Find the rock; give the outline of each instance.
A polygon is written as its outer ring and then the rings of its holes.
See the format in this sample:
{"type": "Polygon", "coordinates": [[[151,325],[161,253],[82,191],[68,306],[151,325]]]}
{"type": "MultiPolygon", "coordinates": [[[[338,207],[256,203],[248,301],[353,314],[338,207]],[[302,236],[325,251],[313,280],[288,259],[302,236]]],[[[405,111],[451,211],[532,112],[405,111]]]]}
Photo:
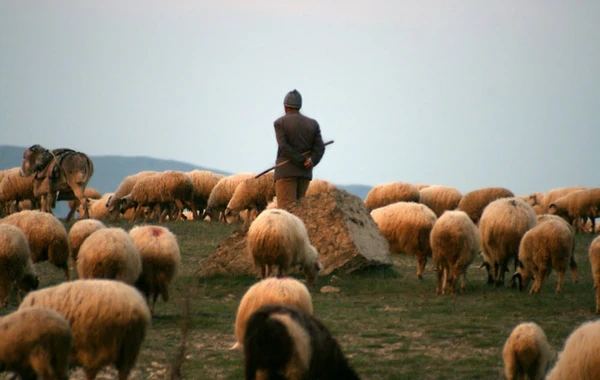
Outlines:
{"type": "MultiPolygon", "coordinates": [[[[381,234],[361,199],[343,190],[337,190],[318,194],[303,199],[286,208],[304,221],[312,244],[318,250],[323,268],[320,274],[327,275],[333,272],[348,274],[368,267],[389,266],[393,264],[387,241],[381,234]]],[[[246,248],[246,231],[240,229],[219,244],[215,253],[202,262],[198,275],[206,277],[222,274],[229,275],[259,275],[259,271],[254,266],[246,248]]]]}

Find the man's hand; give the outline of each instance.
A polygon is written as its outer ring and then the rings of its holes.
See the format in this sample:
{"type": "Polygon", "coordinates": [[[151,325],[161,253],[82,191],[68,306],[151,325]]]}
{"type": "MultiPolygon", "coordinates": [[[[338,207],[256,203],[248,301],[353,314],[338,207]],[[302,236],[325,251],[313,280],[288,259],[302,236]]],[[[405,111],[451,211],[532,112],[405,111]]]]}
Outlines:
{"type": "Polygon", "coordinates": [[[310,169],[314,167],[312,166],[314,166],[311,158],[310,157],[306,159],[304,163],[304,166],[306,169],[310,169]]]}

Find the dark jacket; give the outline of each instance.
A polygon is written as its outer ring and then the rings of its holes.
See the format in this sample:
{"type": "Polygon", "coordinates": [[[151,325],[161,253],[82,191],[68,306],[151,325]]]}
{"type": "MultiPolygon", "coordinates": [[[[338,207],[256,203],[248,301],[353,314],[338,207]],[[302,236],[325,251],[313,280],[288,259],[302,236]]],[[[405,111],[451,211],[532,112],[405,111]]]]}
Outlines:
{"type": "Polygon", "coordinates": [[[312,169],[306,169],[304,166],[305,159],[310,156],[315,167],[319,163],[324,153],[325,149],[321,134],[319,125],[316,120],[307,117],[293,110],[275,121],[274,124],[278,147],[276,164],[289,159],[290,162],[279,167],[275,168],[275,180],[287,177],[300,177],[312,179],[312,169]],[[301,155],[307,151],[311,151],[311,155],[301,155]]]}

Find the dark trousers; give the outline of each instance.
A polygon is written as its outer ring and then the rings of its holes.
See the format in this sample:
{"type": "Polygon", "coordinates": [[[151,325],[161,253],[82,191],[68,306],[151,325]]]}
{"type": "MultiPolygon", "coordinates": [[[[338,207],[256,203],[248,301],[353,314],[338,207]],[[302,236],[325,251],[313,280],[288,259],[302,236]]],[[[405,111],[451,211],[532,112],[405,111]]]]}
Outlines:
{"type": "Polygon", "coordinates": [[[301,177],[285,177],[277,180],[275,184],[276,190],[277,204],[279,208],[284,208],[290,204],[304,197],[310,183],[310,179],[301,177]]]}

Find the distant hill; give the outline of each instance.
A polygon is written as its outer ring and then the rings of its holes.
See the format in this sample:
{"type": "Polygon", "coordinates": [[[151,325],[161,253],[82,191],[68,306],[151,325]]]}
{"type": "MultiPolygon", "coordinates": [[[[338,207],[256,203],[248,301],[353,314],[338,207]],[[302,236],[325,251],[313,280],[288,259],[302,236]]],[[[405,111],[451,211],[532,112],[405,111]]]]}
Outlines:
{"type": "MultiPolygon", "coordinates": [[[[90,156],[94,164],[94,173],[88,186],[97,189],[100,193],[113,192],[126,176],[147,170],[159,171],[172,170],[177,170],[187,172],[195,169],[202,170],[208,170],[226,175],[233,174],[216,169],[207,168],[191,164],[173,160],[167,160],[141,156],[130,157],[126,156],[90,156]]],[[[0,145],[0,170],[16,167],[21,165],[23,153],[27,147],[10,146],[0,145]]],[[[353,184],[349,185],[336,185],[340,188],[363,199],[371,188],[371,186],[353,184]]],[[[59,202],[56,211],[57,216],[65,216],[67,212],[66,202],[59,202]],[[60,205],[60,203],[65,203],[65,205],[60,205]]]]}

